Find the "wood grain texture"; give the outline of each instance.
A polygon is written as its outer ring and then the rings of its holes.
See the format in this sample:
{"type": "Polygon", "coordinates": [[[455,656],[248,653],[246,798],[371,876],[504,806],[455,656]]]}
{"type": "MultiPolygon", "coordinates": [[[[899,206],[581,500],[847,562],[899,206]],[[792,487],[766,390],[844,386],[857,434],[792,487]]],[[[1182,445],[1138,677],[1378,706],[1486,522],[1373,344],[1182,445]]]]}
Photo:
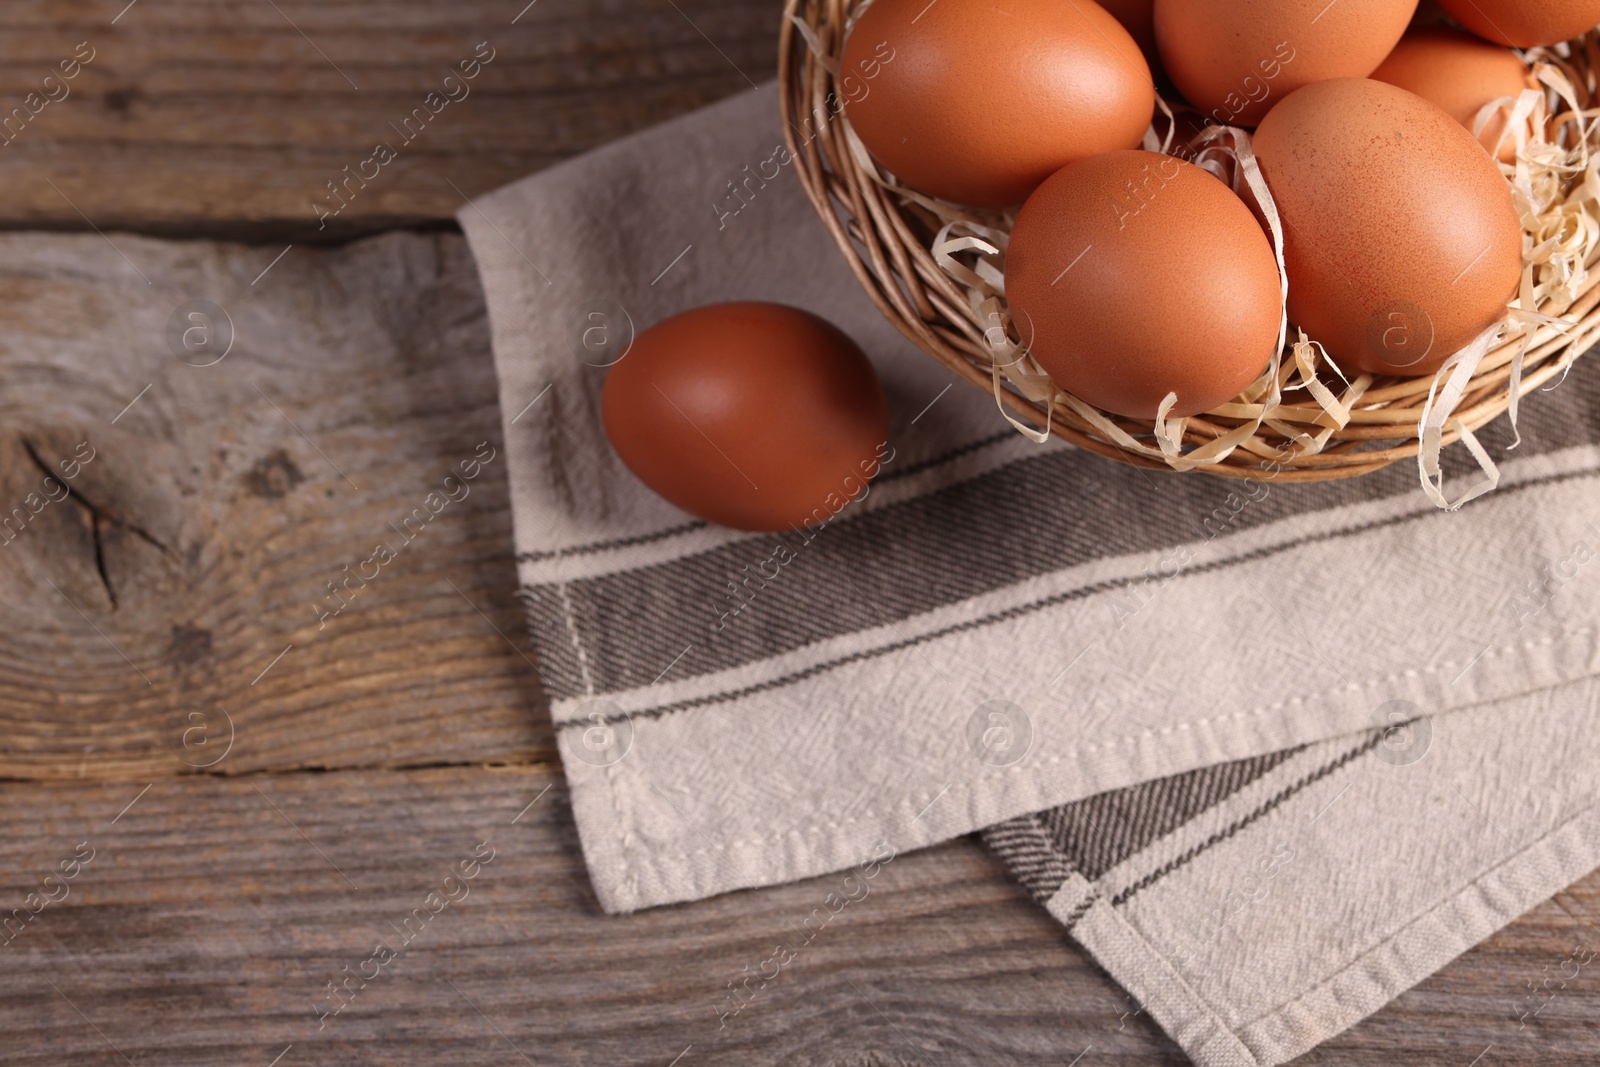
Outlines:
{"type": "Polygon", "coordinates": [[[262,278],[275,250],[134,238],[0,236],[0,381],[0,599],[7,611],[0,649],[0,778],[170,776],[210,762],[231,736],[230,770],[553,759],[552,741],[518,607],[498,403],[481,291],[462,236],[393,234],[334,249],[293,249],[262,278]],[[220,363],[203,351],[180,360],[168,346],[169,322],[200,293],[222,308],[206,326],[220,345],[229,321],[236,340],[220,363]],[[436,495],[454,466],[493,453],[457,503],[436,495]],[[61,488],[62,466],[86,446],[93,454],[61,488]],[[397,554],[381,567],[365,566],[380,542],[397,554]],[[51,471],[64,500],[42,496],[51,471]]]}
{"type": "MultiPolygon", "coordinates": [[[[976,844],[965,840],[897,859],[723,1028],[728,984],[756,970],[838,883],[832,877],[617,918],[600,915],[588,884],[516,605],[505,467],[496,464],[349,610],[319,630],[310,598],[481,440],[499,441],[499,406],[478,294],[459,237],[436,235],[318,252],[304,245],[395,226],[445,226],[464,198],[771,75],[776,6],[751,0],[556,0],[489,2],[166,0],[16,0],[0,29],[0,116],[11,111],[84,40],[96,51],[63,100],[44,106],[0,151],[0,227],[81,230],[68,271],[0,267],[0,508],[19,504],[86,439],[97,447],[66,499],[42,508],[0,559],[0,916],[22,907],[84,842],[95,851],[61,899],[0,941],[0,1060],[7,1064],[400,1064],[810,1064],[846,1067],[923,1064],[1183,1064],[1180,1053],[976,844]],[[497,50],[466,99],[449,105],[321,230],[312,202],[485,39],[497,50]],[[484,840],[496,858],[345,1010],[319,1030],[315,1004],[484,840]],[[208,374],[174,360],[162,336],[168,314],[202,295],[236,315],[240,347],[208,374]],[[356,310],[361,348],[330,332],[283,330],[283,315],[320,298],[356,310]],[[258,248],[168,247],[117,231],[255,238],[258,248]],[[382,300],[399,270],[413,298],[382,300]],[[297,246],[252,285],[289,241],[297,246]]],[[[1600,968],[1567,977],[1574,944],[1600,948],[1600,876],[1589,877],[1300,1062],[1339,1067],[1586,1063],[1600,1050],[1600,968]]]]}
{"type": "Polygon", "coordinates": [[[88,228],[251,238],[334,237],[447,220],[471,197],[602,143],[771,77],[776,67],[776,7],[748,0],[461,0],[449,4],[401,0],[141,0],[124,11],[127,0],[15,0],[0,27],[0,114],[24,106],[0,152],[0,227],[88,228]],[[483,42],[494,51],[490,62],[406,143],[402,121],[433,92],[445,93],[444,79],[483,42]],[[326,185],[367,159],[380,141],[398,153],[323,229],[313,203],[332,202],[326,185]],[[68,82],[58,69],[85,41],[94,57],[68,82]],[[31,91],[45,101],[32,116],[24,100],[31,91]]]}
{"type": "MultiPolygon", "coordinates": [[[[1079,1064],[1182,1065],[1184,1058],[971,840],[891,859],[866,883],[868,891],[803,941],[799,927],[843,881],[837,876],[621,917],[601,916],[588,887],[559,771],[532,766],[221,777],[217,774],[144,783],[8,785],[0,789],[0,902],[14,907],[84,841],[95,851],[57,904],[48,905],[0,949],[0,1032],[7,1034],[6,1063],[25,1067],[124,1062],[182,1065],[267,1063],[292,1044],[281,1065],[537,1063],[631,1065],[701,1064],[908,1065],[1066,1064],[1088,1049],[1079,1064]],[[381,940],[398,954],[322,1024],[314,1005],[332,1008],[326,984],[360,971],[381,940]],[[723,1019],[729,983],[760,971],[781,943],[794,954],[736,1015],[723,1019]],[[443,907],[425,901],[485,841],[494,855],[443,907]],[[403,920],[417,908],[434,913],[404,945],[403,920]]],[[[1533,912],[1516,935],[1500,934],[1365,1024],[1303,1059],[1305,1064],[1367,1065],[1377,1061],[1463,1067],[1492,1044],[1480,1064],[1586,1062],[1596,1047],[1600,967],[1585,969],[1522,1031],[1513,1016],[1525,982],[1566,957],[1600,912],[1600,894],[1592,882],[1533,912]]]]}

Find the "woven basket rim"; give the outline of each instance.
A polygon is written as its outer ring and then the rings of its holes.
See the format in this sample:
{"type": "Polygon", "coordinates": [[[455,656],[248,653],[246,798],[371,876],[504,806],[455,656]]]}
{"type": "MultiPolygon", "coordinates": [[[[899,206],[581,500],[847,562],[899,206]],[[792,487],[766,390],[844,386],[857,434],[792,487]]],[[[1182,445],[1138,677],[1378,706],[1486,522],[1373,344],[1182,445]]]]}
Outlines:
{"type": "MultiPolygon", "coordinates": [[[[1031,399],[995,372],[981,323],[960,284],[938,264],[930,247],[932,213],[883,181],[855,144],[834,81],[850,16],[864,6],[863,0],[785,0],[779,44],[779,94],[786,144],[804,189],[858,282],[881,313],[916,346],[971,385],[995,394],[998,404],[1013,417],[1102,457],[1151,470],[1193,469],[1227,477],[1302,482],[1359,476],[1420,454],[1419,420],[1436,376],[1377,378],[1360,396],[1345,425],[1334,428],[1312,401],[1302,408],[1287,400],[1272,412],[1325,420],[1305,427],[1326,433],[1327,445],[1314,452],[1294,447],[1290,435],[1262,424],[1222,458],[1186,466],[1154,451],[1128,449],[1071,406],[1089,407],[1060,393],[1047,404],[1031,399]]],[[[1565,331],[1543,324],[1522,327],[1533,334],[1523,357],[1518,394],[1523,396],[1561,375],[1600,337],[1600,270],[1590,270],[1574,302],[1555,317],[1567,324],[1565,331]]],[[[1448,446],[1491,422],[1512,407],[1513,362],[1524,337],[1518,330],[1493,345],[1472,376],[1439,443],[1448,446]]],[[[1182,443],[1197,447],[1251,420],[1220,409],[1185,421],[1182,443]]],[[[1600,53],[1593,33],[1572,48],[1585,107],[1593,105],[1600,53]]],[[[1152,422],[1097,413],[1129,437],[1152,444],[1152,422]]],[[[1595,249],[1584,266],[1595,266],[1600,250],[1595,249]]],[[[1592,128],[1590,149],[1600,149],[1592,128]]]]}

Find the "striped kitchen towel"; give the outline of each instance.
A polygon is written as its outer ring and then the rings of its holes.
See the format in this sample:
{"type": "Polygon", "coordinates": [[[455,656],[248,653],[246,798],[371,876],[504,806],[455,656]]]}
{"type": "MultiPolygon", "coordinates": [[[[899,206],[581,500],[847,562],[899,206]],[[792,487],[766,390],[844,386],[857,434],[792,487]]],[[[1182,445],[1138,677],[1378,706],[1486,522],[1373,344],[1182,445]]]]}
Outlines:
{"type": "MultiPolygon", "coordinates": [[[[1413,466],[1315,487],[1148,473],[1014,433],[986,396],[959,383],[902,339],[865,299],[800,191],[767,86],[475,199],[460,214],[486,289],[504,413],[520,579],[592,882],[603,908],[617,912],[819,875],[981,830],[1021,881],[1201,1064],[1277,1064],[1347,1026],[1600,862],[1600,823],[1593,803],[1600,623],[1600,387],[1582,363],[1559,390],[1527,398],[1517,450],[1502,431],[1483,435],[1502,467],[1501,488],[1458,513],[1439,512],[1421,495],[1413,466]],[[744,298],[781,301],[820,313],[855,337],[875,361],[890,400],[890,449],[872,487],[824,526],[757,536],[705,525],[653,496],[615,459],[599,426],[598,389],[637,331],[693,305],[744,298]]],[[[1450,476],[1468,479],[1475,463],[1450,454],[1450,476]]]]}

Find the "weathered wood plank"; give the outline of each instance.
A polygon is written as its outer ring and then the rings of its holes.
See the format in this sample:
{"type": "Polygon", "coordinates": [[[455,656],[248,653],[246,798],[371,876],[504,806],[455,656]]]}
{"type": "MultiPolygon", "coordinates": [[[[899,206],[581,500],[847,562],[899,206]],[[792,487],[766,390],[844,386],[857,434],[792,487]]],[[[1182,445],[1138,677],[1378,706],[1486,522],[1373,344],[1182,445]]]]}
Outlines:
{"type": "Polygon", "coordinates": [[[552,758],[551,738],[517,604],[498,400],[480,288],[463,237],[398,235],[327,250],[295,248],[252,286],[278,250],[166,242],[119,235],[114,248],[97,236],[0,237],[0,474],[0,627],[0,777],[167,777],[209,760],[235,727],[229,770],[552,758]],[[219,345],[231,320],[237,340],[220,363],[204,350],[181,360],[167,347],[170,316],[202,293],[222,307],[207,323],[219,345]],[[439,495],[451,470],[487,457],[475,479],[451,482],[459,502],[439,495]],[[380,543],[397,553],[392,561],[368,564],[380,543]]]}
{"type": "Polygon", "coordinates": [[[499,771],[360,772],[158,782],[112,825],[142,784],[0,788],[0,819],[14,830],[0,849],[0,900],[17,903],[84,840],[96,851],[61,903],[47,907],[15,936],[0,974],[0,1031],[7,1033],[7,1063],[114,1062],[113,1045],[136,1064],[266,1063],[292,1043],[283,1063],[518,1063],[512,1044],[537,1063],[666,1064],[692,1044],[682,1063],[1061,1063],[1101,1035],[1121,1047],[1120,1062],[1181,1063],[1148,1024],[1116,1033],[1121,995],[1063,942],[1063,935],[972,842],[893,859],[876,872],[865,895],[816,931],[751,1003],[721,1026],[729,983],[758,970],[843,880],[835,877],[622,918],[602,917],[590,894],[558,773],[522,766],[499,771]],[[486,840],[494,859],[406,946],[396,926],[486,840]],[[358,970],[384,939],[398,956],[322,1025],[313,1004],[331,1007],[326,985],[358,970]]]}
{"type": "MultiPolygon", "coordinates": [[[[8,1064],[122,1063],[113,1046],[134,1063],[265,1065],[291,1044],[282,1064],[481,1064],[531,1062],[659,1065],[732,1064],[1065,1064],[1092,1045],[1081,1064],[1180,1065],[1184,1058],[971,840],[891,859],[851,889],[841,875],[618,918],[600,915],[588,887],[560,773],[544,766],[193,777],[155,782],[0,786],[0,910],[20,906],[29,892],[68,894],[16,931],[0,967],[0,1019],[8,1064]],[[323,1026],[313,1004],[331,1007],[326,984],[359,971],[381,941],[397,952],[323,1026]],[[426,902],[459,861],[488,853],[494,855],[447,905],[426,902]],[[771,977],[727,1023],[729,983],[764,970],[771,977]],[[40,887],[83,842],[94,854],[73,879],[40,887]],[[805,920],[836,890],[859,898],[826,922],[805,920]],[[414,908],[439,908],[406,946],[400,928],[414,908]],[[793,952],[781,965],[770,963],[779,944],[793,952]]],[[[1520,1033],[1512,1011],[1546,964],[1557,968],[1586,928],[1559,905],[1547,904],[1363,1025],[1305,1058],[1305,1064],[1369,1064],[1387,1056],[1427,1067],[1463,1067],[1492,1043],[1483,1063],[1579,1063],[1594,1053],[1600,978],[1591,964],[1520,1033]]],[[[1590,878],[1561,899],[1583,921],[1600,920],[1600,882],[1590,878]]]]}
{"type": "Polygon", "coordinates": [[[7,128],[0,164],[7,194],[0,204],[0,226],[86,229],[85,216],[103,230],[277,238],[341,236],[450,219],[468,197],[772,76],[776,61],[777,6],[748,0],[543,0],[476,0],[427,5],[396,0],[280,0],[143,0],[123,12],[127,0],[22,0],[8,5],[0,37],[0,116],[25,109],[7,128]],[[359,167],[382,141],[398,153],[370,182],[351,186],[348,205],[322,229],[315,203],[337,206],[326,184],[359,167]],[[483,41],[493,56],[464,87],[444,81],[483,41]],[[429,119],[406,142],[403,121],[434,91],[445,101],[429,119]],[[67,81],[59,64],[92,55],[67,81]]]}

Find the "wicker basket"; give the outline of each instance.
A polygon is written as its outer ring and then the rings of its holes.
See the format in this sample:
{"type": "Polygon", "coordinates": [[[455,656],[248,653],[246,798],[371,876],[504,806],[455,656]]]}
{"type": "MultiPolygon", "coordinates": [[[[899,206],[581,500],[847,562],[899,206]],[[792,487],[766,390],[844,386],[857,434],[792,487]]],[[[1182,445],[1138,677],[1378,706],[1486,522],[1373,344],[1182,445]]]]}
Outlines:
{"type": "MultiPolygon", "coordinates": [[[[1600,150],[1600,121],[1586,129],[1580,112],[1593,106],[1600,55],[1595,36],[1529,54],[1550,76],[1538,111],[1527,125],[1550,163],[1560,149],[1560,165],[1544,168],[1547,184],[1534,245],[1549,244],[1551,227],[1594,231],[1563,263],[1530,264],[1527,289],[1539,314],[1514,316],[1507,331],[1451,389],[1442,389],[1448,366],[1437,375],[1338,381],[1325,360],[1311,371],[1345,402],[1339,406],[1286,398],[1265,376],[1233,403],[1207,414],[1162,425],[1101,413],[1057,388],[1021,353],[1031,372],[996,354],[1021,347],[998,294],[985,303],[969,268],[952,267],[951,246],[941,240],[954,233],[1005,235],[1015,214],[976,212],[938,203],[898,186],[872,163],[848,124],[835,83],[847,27],[864,0],[786,0],[779,59],[780,98],[789,149],[805,189],[863,287],[880,310],[911,341],[970,384],[993,393],[1015,423],[1033,425],[1099,455],[1149,469],[1193,469],[1230,477],[1317,481],[1356,476],[1422,454],[1425,487],[1439,446],[1465,439],[1493,481],[1493,465],[1471,433],[1515,406],[1515,397],[1562,375],[1600,335],[1600,271],[1588,271],[1600,254],[1600,205],[1580,189],[1594,149],[1600,150]],[[1451,394],[1450,408],[1427,435],[1420,428],[1441,391],[1451,394]],[[1222,453],[1215,442],[1231,433],[1236,440],[1222,453]],[[996,346],[996,327],[1005,331],[1007,346],[996,346]]],[[[1289,346],[1272,369],[1281,388],[1306,361],[1309,345],[1289,346]]],[[[1165,142],[1154,128],[1146,147],[1165,142]]],[[[987,265],[995,278],[997,257],[987,265]]]]}

